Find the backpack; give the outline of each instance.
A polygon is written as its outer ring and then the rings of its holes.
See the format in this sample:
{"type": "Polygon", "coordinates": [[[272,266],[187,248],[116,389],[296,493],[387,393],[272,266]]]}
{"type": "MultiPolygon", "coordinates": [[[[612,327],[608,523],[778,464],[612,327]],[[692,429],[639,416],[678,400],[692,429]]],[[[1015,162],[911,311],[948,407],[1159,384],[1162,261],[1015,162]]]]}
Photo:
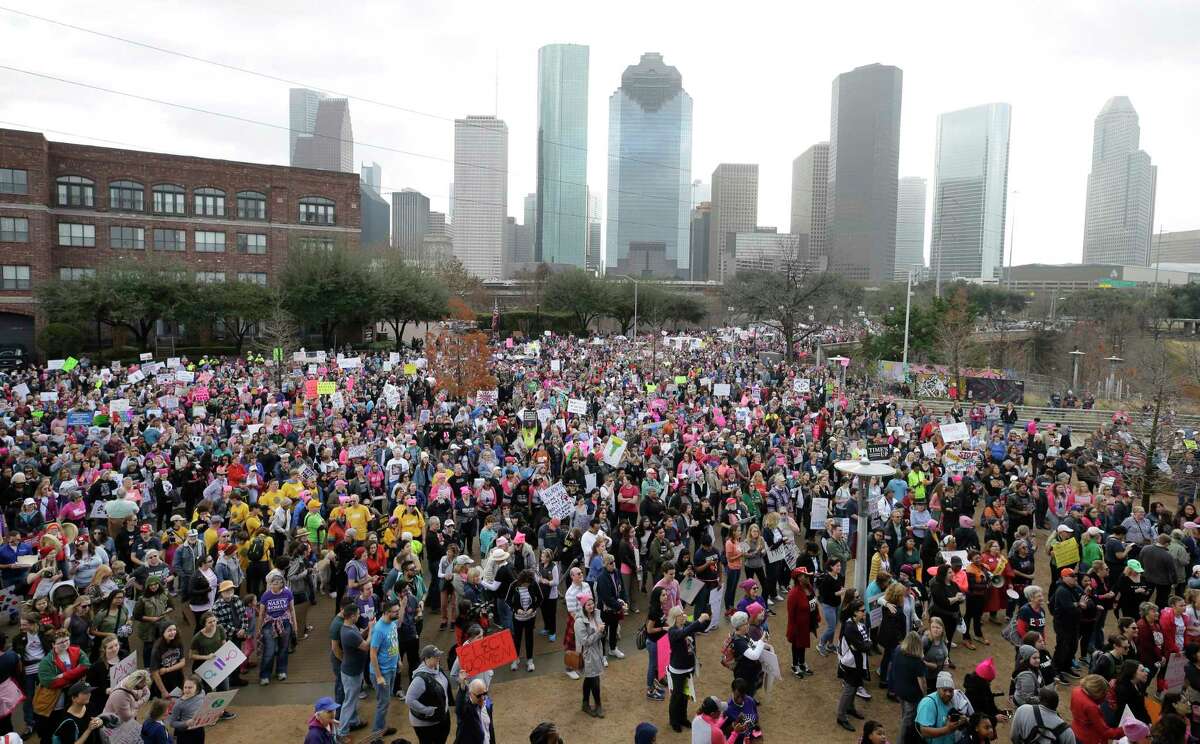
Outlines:
{"type": "Polygon", "coordinates": [[[727,669],[733,670],[736,665],[736,655],[733,647],[734,633],[731,631],[722,647],[721,656],[721,665],[727,669]]]}
{"type": "Polygon", "coordinates": [[[1050,743],[1054,744],[1062,733],[1070,728],[1070,724],[1063,722],[1051,729],[1047,728],[1044,723],[1041,713],[1041,706],[1037,705],[1033,709],[1036,722],[1034,727],[1023,737],[1018,741],[1014,736],[1014,744],[1039,744],[1044,741],[1044,734],[1050,733],[1050,743]]]}
{"type": "Polygon", "coordinates": [[[253,562],[258,562],[263,559],[265,552],[265,538],[260,534],[254,537],[247,549],[247,558],[253,562]]]}
{"type": "Polygon", "coordinates": [[[1017,627],[1018,613],[1015,611],[1005,626],[1001,631],[1001,636],[1012,645],[1019,648],[1023,643],[1018,632],[1017,627]]]}

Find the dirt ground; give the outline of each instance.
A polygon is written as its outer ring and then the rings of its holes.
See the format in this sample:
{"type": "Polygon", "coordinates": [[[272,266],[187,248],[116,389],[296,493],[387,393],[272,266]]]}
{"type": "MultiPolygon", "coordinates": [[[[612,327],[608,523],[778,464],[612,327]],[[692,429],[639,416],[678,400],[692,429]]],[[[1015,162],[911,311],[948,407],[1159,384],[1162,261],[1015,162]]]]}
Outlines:
{"type": "MultiPolygon", "coordinates": [[[[659,741],[689,742],[690,733],[676,734],[669,729],[666,702],[648,701],[644,695],[646,655],[634,648],[633,637],[644,614],[635,614],[624,623],[622,647],[628,658],[612,661],[602,678],[602,695],[606,719],[595,720],[581,712],[581,682],[571,680],[562,673],[560,646],[539,635],[535,642],[536,673],[498,671],[492,689],[497,742],[504,744],[527,741],[529,731],[541,720],[554,721],[565,740],[573,742],[583,739],[600,744],[632,742],[635,725],[645,720],[659,726],[659,741]]],[[[807,660],[817,675],[800,680],[790,675],[790,648],[783,638],[787,612],[781,604],[770,624],[779,640],[775,643],[785,677],[759,704],[766,739],[785,738],[812,732],[831,742],[850,744],[860,741],[860,733],[849,733],[836,725],[834,713],[840,691],[834,656],[822,658],[811,648],[807,660]]],[[[313,655],[320,655],[324,674],[302,675],[311,685],[274,684],[269,688],[247,687],[234,707],[239,717],[209,730],[209,741],[233,744],[261,744],[264,731],[274,741],[299,742],[304,736],[313,698],[321,694],[332,694],[332,675],[324,661],[324,644],[314,646],[311,639],[300,648],[305,668],[314,663],[313,655]],[[287,697],[271,705],[265,698],[287,697]],[[314,692],[308,699],[296,699],[306,691],[314,692]]],[[[971,652],[961,645],[951,653],[958,682],[980,661],[993,655],[998,672],[993,689],[1006,689],[1014,661],[1014,648],[1000,637],[1000,626],[984,621],[984,632],[991,644],[971,652]]],[[[728,629],[700,637],[698,656],[702,664],[697,693],[728,698],[731,673],[720,665],[720,648],[728,629]]],[[[897,741],[899,705],[888,701],[873,679],[868,688],[874,696],[870,701],[857,700],[858,709],[868,718],[884,722],[891,741],[897,741]]],[[[403,704],[395,700],[389,709],[389,724],[398,728],[396,738],[405,737],[416,743],[403,704]]],[[[314,611],[311,620],[319,630],[328,617],[327,601],[319,613],[314,611]]],[[[447,648],[449,634],[425,632],[426,638],[447,648]]],[[[1047,560],[1039,558],[1039,585],[1046,586],[1047,560]]],[[[372,699],[360,703],[360,717],[369,716],[375,706],[372,699]]],[[[1069,700],[1062,687],[1060,713],[1067,714],[1069,700]]],[[[1008,739],[1007,723],[1000,726],[1000,740],[1008,739]]],[[[644,608],[644,597],[638,596],[637,605],[644,608]]],[[[870,658],[874,668],[879,658],[870,658]]]]}

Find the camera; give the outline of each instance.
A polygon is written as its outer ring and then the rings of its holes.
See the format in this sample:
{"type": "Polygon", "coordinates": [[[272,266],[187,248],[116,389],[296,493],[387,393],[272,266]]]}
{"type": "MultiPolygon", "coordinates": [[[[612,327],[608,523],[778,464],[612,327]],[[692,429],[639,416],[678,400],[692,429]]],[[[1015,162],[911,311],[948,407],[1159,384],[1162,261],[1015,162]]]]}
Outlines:
{"type": "Polygon", "coordinates": [[[962,719],[963,715],[961,711],[956,709],[949,711],[947,717],[947,723],[956,723],[962,719]]]}

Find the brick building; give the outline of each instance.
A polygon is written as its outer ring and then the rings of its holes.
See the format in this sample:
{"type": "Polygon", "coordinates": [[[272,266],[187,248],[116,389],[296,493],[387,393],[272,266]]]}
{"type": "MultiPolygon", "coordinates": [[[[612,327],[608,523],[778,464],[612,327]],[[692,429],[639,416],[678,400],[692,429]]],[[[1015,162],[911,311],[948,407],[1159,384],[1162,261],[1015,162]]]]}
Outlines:
{"type": "Polygon", "coordinates": [[[360,246],[359,175],[53,142],[38,133],[0,128],[0,344],[23,344],[27,353],[34,353],[34,326],[53,320],[38,314],[34,289],[53,278],[76,279],[143,259],[151,250],[175,259],[199,281],[245,281],[272,284],[285,263],[290,246],[360,246]]]}

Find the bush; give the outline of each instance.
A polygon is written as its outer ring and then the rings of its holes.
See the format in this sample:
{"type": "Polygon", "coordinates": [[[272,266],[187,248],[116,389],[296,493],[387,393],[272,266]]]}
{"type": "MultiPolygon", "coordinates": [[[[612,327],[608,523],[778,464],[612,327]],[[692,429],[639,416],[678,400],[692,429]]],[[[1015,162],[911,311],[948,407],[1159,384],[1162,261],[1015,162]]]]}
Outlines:
{"type": "Polygon", "coordinates": [[[83,341],[83,333],[77,326],[63,323],[50,323],[38,334],[38,346],[48,358],[61,358],[81,352],[83,341]]]}
{"type": "MultiPolygon", "coordinates": [[[[520,331],[532,337],[541,336],[545,329],[561,335],[580,333],[577,320],[573,314],[566,312],[521,309],[500,312],[499,332],[505,336],[510,335],[515,331],[520,331]]],[[[476,313],[476,323],[481,331],[492,331],[492,313],[476,313]]]]}

